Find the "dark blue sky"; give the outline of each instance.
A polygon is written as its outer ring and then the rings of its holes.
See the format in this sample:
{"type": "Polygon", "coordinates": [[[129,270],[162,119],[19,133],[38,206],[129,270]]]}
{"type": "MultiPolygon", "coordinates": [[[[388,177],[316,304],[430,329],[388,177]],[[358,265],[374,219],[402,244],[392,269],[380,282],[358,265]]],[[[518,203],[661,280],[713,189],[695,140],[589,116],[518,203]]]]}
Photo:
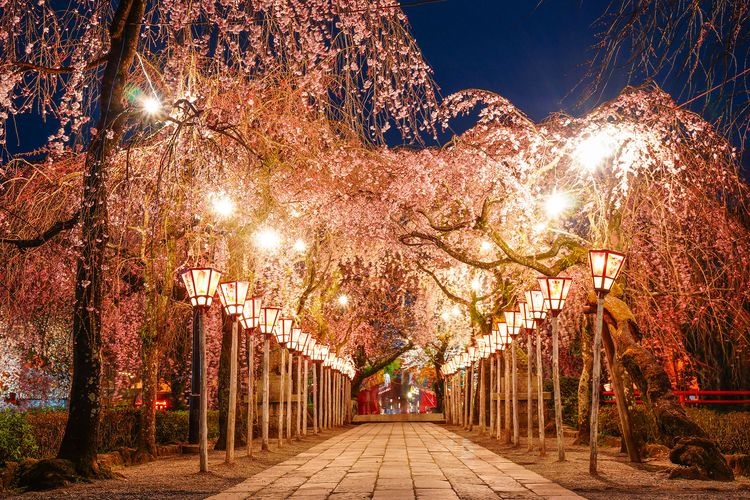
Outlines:
{"type": "MultiPolygon", "coordinates": [[[[610,0],[545,0],[537,5],[537,0],[517,1],[491,0],[446,0],[405,9],[415,36],[427,60],[434,68],[435,76],[444,96],[461,89],[475,87],[494,91],[509,99],[534,120],[540,120],[553,111],[562,110],[577,114],[581,111],[575,108],[580,94],[574,90],[586,72],[586,63],[592,54],[590,50],[595,42],[596,22],[610,0]]],[[[622,82],[609,88],[606,97],[614,97],[622,86],[622,82]]]]}

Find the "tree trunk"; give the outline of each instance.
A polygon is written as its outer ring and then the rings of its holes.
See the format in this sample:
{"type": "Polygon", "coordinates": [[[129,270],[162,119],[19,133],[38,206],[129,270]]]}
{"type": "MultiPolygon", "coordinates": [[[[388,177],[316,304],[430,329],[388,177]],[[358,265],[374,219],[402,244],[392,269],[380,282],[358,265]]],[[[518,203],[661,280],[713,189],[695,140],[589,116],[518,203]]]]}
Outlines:
{"type": "Polygon", "coordinates": [[[101,131],[93,139],[86,157],[81,212],[81,246],[76,268],[73,322],[73,367],[68,418],[58,457],[72,461],[78,473],[88,478],[98,475],[99,469],[96,459],[101,411],[100,402],[101,358],[101,320],[103,267],[108,239],[107,182],[109,165],[125,130],[122,105],[126,80],[135,55],[145,8],[145,0],[122,0],[118,4],[110,30],[110,47],[103,76],[99,101],[101,114],[96,127],[101,131]]]}
{"type": "Polygon", "coordinates": [[[670,457],[673,462],[683,465],[697,467],[705,477],[720,480],[733,480],[733,474],[715,442],[707,439],[705,431],[689,418],[672,391],[670,380],[661,363],[653,354],[638,343],[641,338],[633,314],[625,303],[610,293],[604,300],[605,311],[604,320],[614,343],[616,354],[620,356],[623,366],[639,389],[643,400],[650,415],[654,420],[662,443],[674,448],[670,457]],[[698,454],[675,454],[674,451],[691,445],[699,441],[702,452],[698,454]]]}
{"type": "Polygon", "coordinates": [[[588,445],[589,441],[590,427],[591,375],[593,364],[590,322],[586,321],[580,333],[581,339],[582,370],[579,380],[577,398],[578,402],[577,415],[577,424],[578,432],[574,444],[579,445],[588,445]]]}

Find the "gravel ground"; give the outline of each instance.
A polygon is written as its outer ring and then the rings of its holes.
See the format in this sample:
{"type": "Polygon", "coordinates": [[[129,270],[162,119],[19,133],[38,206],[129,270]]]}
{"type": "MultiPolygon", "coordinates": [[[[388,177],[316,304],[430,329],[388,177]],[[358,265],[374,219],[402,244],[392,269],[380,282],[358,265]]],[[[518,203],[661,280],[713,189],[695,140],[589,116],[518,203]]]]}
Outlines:
{"type": "Polygon", "coordinates": [[[487,436],[480,436],[477,431],[467,432],[457,426],[446,425],[446,428],[511,460],[587,498],[612,500],[630,498],[667,499],[750,498],[750,478],[739,477],[733,482],[669,480],[664,471],[675,466],[666,457],[648,460],[641,464],[631,464],[626,455],[619,452],[619,448],[599,447],[598,463],[599,477],[593,477],[588,473],[589,449],[583,446],[574,446],[572,438],[566,438],[566,462],[557,462],[556,438],[548,436],[546,440],[547,455],[539,458],[538,447],[531,453],[526,451],[526,440],[522,436],[520,448],[514,448],[487,436]]]}
{"type": "Polygon", "coordinates": [[[211,451],[209,455],[209,473],[199,473],[198,455],[182,455],[160,459],[154,462],[128,467],[114,469],[119,478],[82,484],[75,484],[65,488],[44,492],[32,492],[7,497],[27,500],[34,499],[65,498],[88,499],[134,499],[163,498],[198,499],[215,494],[239,483],[265,469],[298,454],[323,441],[339,433],[346,431],[350,427],[345,427],[309,436],[299,441],[293,441],[279,449],[272,439],[270,452],[259,452],[259,442],[252,460],[245,457],[245,448],[237,450],[235,463],[231,465],[224,464],[225,453],[221,451],[211,451]]]}

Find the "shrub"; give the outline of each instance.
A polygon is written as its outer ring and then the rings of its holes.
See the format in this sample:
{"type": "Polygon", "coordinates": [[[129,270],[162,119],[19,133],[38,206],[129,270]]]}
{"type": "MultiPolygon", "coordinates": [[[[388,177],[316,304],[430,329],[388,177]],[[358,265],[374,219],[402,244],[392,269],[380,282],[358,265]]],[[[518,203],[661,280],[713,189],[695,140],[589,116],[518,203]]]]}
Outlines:
{"type": "Polygon", "coordinates": [[[136,445],[139,423],[139,410],[134,408],[118,408],[107,410],[103,414],[100,429],[98,452],[103,453],[119,449],[123,447],[134,448],[136,445]]]}
{"type": "MultiPolygon", "coordinates": [[[[560,387],[563,418],[564,423],[575,428],[577,427],[578,411],[578,378],[572,377],[560,377],[560,387]]],[[[547,405],[549,414],[554,415],[554,405],[553,380],[545,380],[544,385],[544,390],[553,394],[553,398],[547,402],[547,405]]]]}
{"type": "Polygon", "coordinates": [[[34,438],[32,426],[27,422],[24,414],[13,410],[0,410],[0,465],[8,461],[18,461],[26,457],[32,456],[36,452],[37,446],[34,438]]]}
{"type": "Polygon", "coordinates": [[[705,430],[709,437],[717,441],[719,447],[723,453],[728,454],[740,453],[745,454],[750,454],[750,412],[731,411],[727,412],[719,412],[703,408],[688,408],[688,415],[705,430]]]}
{"type": "Polygon", "coordinates": [[[167,444],[187,441],[189,429],[189,411],[161,411],[156,413],[156,441],[161,444],[167,444]]]}
{"type": "Polygon", "coordinates": [[[25,416],[28,423],[31,426],[34,438],[37,445],[37,449],[35,453],[31,458],[50,458],[55,457],[61,443],[67,421],[67,412],[58,410],[34,410],[26,413],[25,416]]]}

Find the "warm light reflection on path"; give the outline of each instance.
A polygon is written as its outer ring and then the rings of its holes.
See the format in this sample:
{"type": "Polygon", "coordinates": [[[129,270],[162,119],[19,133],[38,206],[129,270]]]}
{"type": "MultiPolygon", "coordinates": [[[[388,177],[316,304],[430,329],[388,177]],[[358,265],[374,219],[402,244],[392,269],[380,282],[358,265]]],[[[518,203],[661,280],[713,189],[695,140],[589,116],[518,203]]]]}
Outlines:
{"type": "Polygon", "coordinates": [[[469,499],[502,498],[583,498],[559,485],[441,427],[430,423],[395,423],[391,424],[365,424],[330,439],[286,461],[264,471],[214,497],[218,499],[263,498],[314,498],[381,499],[396,500],[414,498],[437,499],[460,498],[469,499]]]}

